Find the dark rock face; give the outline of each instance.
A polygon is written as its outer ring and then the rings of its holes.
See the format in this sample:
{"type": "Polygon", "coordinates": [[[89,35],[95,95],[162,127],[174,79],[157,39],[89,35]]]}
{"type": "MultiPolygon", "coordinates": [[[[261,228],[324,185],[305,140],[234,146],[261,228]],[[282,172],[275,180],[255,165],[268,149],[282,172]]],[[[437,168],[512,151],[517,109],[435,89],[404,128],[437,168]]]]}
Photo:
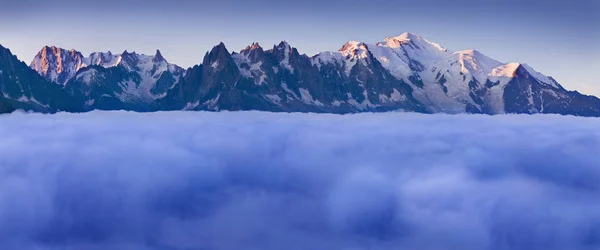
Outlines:
{"type": "Polygon", "coordinates": [[[515,77],[506,85],[504,95],[506,113],[524,113],[528,114],[537,113],[551,113],[567,115],[588,116],[600,116],[600,99],[592,96],[583,95],[575,91],[567,91],[559,85],[558,89],[547,86],[541,83],[537,80],[523,67],[519,66],[515,73],[515,77]]]}
{"type": "Polygon", "coordinates": [[[463,73],[458,63],[476,63],[480,60],[495,63],[478,52],[463,52],[467,57],[449,61],[449,65],[443,66],[444,61],[429,62],[418,54],[437,50],[411,34],[412,40],[386,40],[396,49],[384,51],[379,47],[358,42],[348,42],[337,52],[325,52],[311,57],[300,53],[286,42],[282,42],[265,51],[257,42],[236,53],[230,53],[222,42],[205,55],[202,64],[184,70],[167,62],[158,49],[153,57],[125,51],[121,54],[94,53],[87,59],[74,50],[68,51],[53,47],[45,47],[39,54],[43,60],[34,59],[32,66],[37,72],[18,60],[6,49],[0,48],[0,112],[6,112],[21,109],[43,112],[105,110],[157,111],[162,110],[259,110],[277,112],[353,113],[364,112],[405,111],[426,113],[454,111],[483,114],[520,113],[551,113],[584,116],[600,116],[600,99],[566,90],[552,79],[540,78],[540,74],[520,64],[515,64],[499,78],[476,77],[468,72],[463,73]],[[403,77],[398,75],[385,56],[399,56],[406,64],[403,77]],[[38,70],[40,61],[52,67],[45,71],[38,70]],[[63,86],[55,82],[70,76],[63,86]],[[69,70],[59,70],[62,65],[68,65],[69,70]],[[440,105],[452,105],[450,109],[440,108],[440,105]]]}
{"type": "Polygon", "coordinates": [[[366,111],[383,111],[403,109],[408,111],[427,112],[426,108],[413,97],[411,87],[406,83],[391,76],[372,55],[358,63],[352,68],[349,75],[345,75],[343,65],[329,64],[317,66],[309,56],[299,54],[298,50],[283,42],[269,50],[265,51],[256,43],[238,53],[230,54],[222,43],[206,55],[202,65],[188,69],[185,77],[163,98],[158,101],[152,106],[156,109],[165,108],[171,110],[187,109],[198,110],[261,110],[270,111],[348,113],[366,111]]]}
{"type": "MultiPolygon", "coordinates": [[[[393,77],[373,55],[366,44],[358,43],[345,44],[342,50],[347,51],[346,58],[328,63],[320,61],[316,56],[312,58],[299,54],[297,50],[285,42],[281,43],[266,51],[255,42],[238,53],[230,54],[222,43],[207,54],[202,65],[188,69],[185,77],[161,99],[152,104],[154,110],[257,110],[295,112],[319,112],[336,113],[375,112],[401,110],[428,113],[429,108],[413,96],[414,88],[423,89],[424,84],[417,71],[407,78],[411,84],[393,77]]],[[[598,116],[598,99],[565,90],[561,87],[552,87],[538,81],[524,67],[519,67],[504,88],[500,98],[504,103],[504,113],[554,113],[587,116],[598,116]]],[[[482,82],[464,77],[468,84],[467,98],[472,101],[465,101],[465,113],[497,114],[490,99],[491,89],[497,87],[499,82],[482,82]]],[[[441,73],[435,79],[446,95],[448,81],[441,73]]],[[[423,66],[414,60],[415,69],[422,70],[423,66]]]]}
{"type": "Polygon", "coordinates": [[[40,112],[73,111],[81,111],[81,104],[74,97],[70,95],[57,84],[49,82],[25,64],[17,59],[8,49],[0,46],[0,94],[3,98],[0,100],[3,104],[5,110],[16,109],[30,110],[40,112]]]}
{"type": "MultiPolygon", "coordinates": [[[[256,85],[251,79],[242,77],[238,68],[232,56],[222,43],[212,49],[205,57],[202,65],[196,66],[187,70],[186,74],[176,86],[170,90],[164,98],[157,100],[153,106],[156,109],[179,110],[211,110],[215,111],[222,110],[249,110],[256,109],[269,110],[269,104],[262,98],[260,98],[260,86],[256,85]]],[[[262,52],[249,49],[246,53],[255,55],[262,52]]]]}
{"type": "Polygon", "coordinates": [[[166,61],[165,58],[164,58],[159,50],[157,50],[155,54],[155,55],[152,60],[154,61],[152,62],[158,63],[164,61],[166,61]]]}
{"type": "Polygon", "coordinates": [[[0,98],[0,114],[10,113],[14,111],[16,111],[15,110],[9,102],[3,99],[5,98],[1,97],[0,98]]]}
{"type": "Polygon", "coordinates": [[[485,98],[488,92],[489,88],[485,85],[480,84],[477,80],[473,79],[468,83],[469,89],[469,97],[473,100],[476,105],[468,104],[466,109],[467,113],[484,114],[494,114],[494,112],[490,106],[488,102],[486,102],[485,98]]]}

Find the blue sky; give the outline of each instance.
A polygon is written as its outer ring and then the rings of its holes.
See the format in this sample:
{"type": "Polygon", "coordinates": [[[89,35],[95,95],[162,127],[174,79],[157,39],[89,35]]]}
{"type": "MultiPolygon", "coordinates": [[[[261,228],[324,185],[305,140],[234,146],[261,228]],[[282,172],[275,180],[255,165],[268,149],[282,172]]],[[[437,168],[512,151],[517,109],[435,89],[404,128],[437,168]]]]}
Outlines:
{"type": "Polygon", "coordinates": [[[54,45],[68,49],[74,48],[86,54],[96,51],[120,52],[126,50],[150,54],[159,48],[167,60],[185,67],[200,63],[205,52],[223,40],[230,50],[237,51],[257,40],[263,47],[269,47],[284,39],[302,52],[311,55],[321,51],[339,49],[348,39],[373,43],[406,31],[418,34],[452,50],[476,48],[486,55],[504,62],[525,62],[544,74],[553,76],[568,89],[575,89],[587,94],[600,95],[600,79],[595,75],[600,67],[600,1],[592,0],[555,1],[539,0],[468,0],[446,1],[439,0],[417,1],[367,0],[241,1],[237,0],[203,1],[177,0],[168,1],[138,0],[77,1],[73,0],[0,0],[0,44],[9,48],[28,64],[43,45],[54,45]]]}

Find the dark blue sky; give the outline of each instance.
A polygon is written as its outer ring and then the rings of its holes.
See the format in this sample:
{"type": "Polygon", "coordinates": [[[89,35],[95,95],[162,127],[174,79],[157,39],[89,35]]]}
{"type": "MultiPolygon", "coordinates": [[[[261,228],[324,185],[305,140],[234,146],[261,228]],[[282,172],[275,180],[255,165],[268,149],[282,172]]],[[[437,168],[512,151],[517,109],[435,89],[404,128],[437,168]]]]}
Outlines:
{"type": "Polygon", "coordinates": [[[230,0],[208,1],[173,0],[116,0],[98,1],[66,0],[0,0],[0,44],[8,47],[27,63],[43,45],[52,45],[79,50],[86,54],[96,51],[120,52],[126,50],[152,54],[158,47],[168,60],[185,67],[200,63],[205,52],[222,40],[230,50],[237,51],[257,40],[265,48],[285,39],[302,52],[311,55],[323,50],[336,50],[349,39],[373,43],[406,31],[413,32],[452,50],[475,48],[489,56],[504,62],[526,62],[540,72],[553,76],[568,89],[577,89],[585,93],[600,95],[600,80],[594,75],[600,68],[600,1],[592,0],[550,1],[546,0],[460,0],[452,1],[432,0],[418,1],[366,0],[242,1],[230,0]]]}

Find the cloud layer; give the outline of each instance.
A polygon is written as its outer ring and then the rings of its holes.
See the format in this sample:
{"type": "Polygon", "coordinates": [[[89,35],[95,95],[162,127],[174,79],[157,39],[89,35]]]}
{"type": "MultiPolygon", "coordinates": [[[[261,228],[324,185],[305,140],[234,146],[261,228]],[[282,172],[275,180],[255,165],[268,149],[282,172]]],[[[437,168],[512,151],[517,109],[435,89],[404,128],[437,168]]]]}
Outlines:
{"type": "Polygon", "coordinates": [[[145,114],[122,112],[92,112],[83,114],[13,114],[0,116],[0,249],[303,249],[599,249],[600,243],[600,119],[539,115],[482,116],[478,115],[432,115],[397,113],[345,115],[281,114],[257,112],[172,112],[145,114]]]}

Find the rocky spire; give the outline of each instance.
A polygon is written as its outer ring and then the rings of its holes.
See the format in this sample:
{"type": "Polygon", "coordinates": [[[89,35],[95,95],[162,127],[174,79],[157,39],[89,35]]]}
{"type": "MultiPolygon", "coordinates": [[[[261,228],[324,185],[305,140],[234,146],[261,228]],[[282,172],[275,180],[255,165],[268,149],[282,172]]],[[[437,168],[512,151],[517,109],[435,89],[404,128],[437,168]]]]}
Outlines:
{"type": "Polygon", "coordinates": [[[162,62],[166,61],[165,59],[162,55],[160,51],[160,50],[157,49],[155,54],[153,58],[153,62],[162,62]]]}

